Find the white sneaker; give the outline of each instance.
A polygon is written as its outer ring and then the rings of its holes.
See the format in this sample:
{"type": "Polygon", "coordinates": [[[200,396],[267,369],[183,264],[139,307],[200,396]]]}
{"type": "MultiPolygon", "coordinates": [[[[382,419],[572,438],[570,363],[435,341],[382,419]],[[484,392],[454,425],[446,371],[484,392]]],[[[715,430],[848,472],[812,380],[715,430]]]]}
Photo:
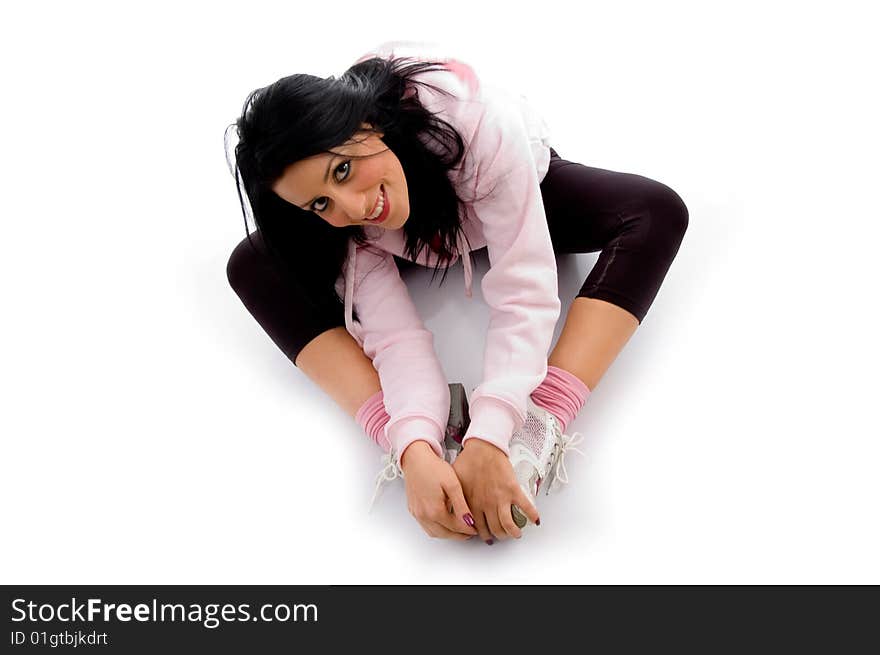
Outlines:
{"type": "MultiPolygon", "coordinates": [[[[564,464],[564,454],[570,450],[584,454],[577,446],[582,442],[583,438],[579,432],[570,436],[563,434],[558,420],[551,413],[535,404],[529,396],[527,417],[522,427],[513,433],[509,446],[509,458],[520,486],[532,504],[536,504],[536,498],[540,489],[545,488],[548,495],[557,482],[564,484],[568,483],[568,476],[564,464]]],[[[515,504],[511,508],[514,521],[519,528],[523,528],[529,520],[515,504]]]]}

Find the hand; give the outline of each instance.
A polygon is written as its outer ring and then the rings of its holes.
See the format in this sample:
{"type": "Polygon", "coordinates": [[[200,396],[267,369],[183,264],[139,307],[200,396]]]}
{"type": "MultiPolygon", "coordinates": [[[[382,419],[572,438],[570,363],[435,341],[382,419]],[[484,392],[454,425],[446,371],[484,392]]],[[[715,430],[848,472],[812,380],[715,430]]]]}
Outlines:
{"type": "Polygon", "coordinates": [[[521,538],[521,530],[516,526],[511,513],[511,505],[516,504],[532,522],[537,523],[539,519],[538,512],[519,485],[508,457],[503,451],[487,441],[477,438],[467,440],[464,448],[456,458],[452,466],[460,481],[465,497],[472,508],[476,527],[481,538],[491,545],[493,534],[497,539],[521,538]]]}
{"type": "Polygon", "coordinates": [[[408,509],[428,535],[433,537],[466,540],[477,534],[474,528],[474,519],[464,497],[461,486],[451,466],[444,460],[439,458],[427,442],[420,440],[412,443],[404,450],[401,461],[408,503],[408,509]]]}

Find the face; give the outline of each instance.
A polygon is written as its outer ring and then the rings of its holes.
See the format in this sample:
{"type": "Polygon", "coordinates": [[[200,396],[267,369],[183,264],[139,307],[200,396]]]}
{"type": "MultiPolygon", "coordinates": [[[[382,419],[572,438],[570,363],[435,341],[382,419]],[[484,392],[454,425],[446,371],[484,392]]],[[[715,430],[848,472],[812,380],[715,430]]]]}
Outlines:
{"type": "MultiPolygon", "coordinates": [[[[296,162],[287,167],[282,176],[272,187],[273,191],[285,201],[315,213],[334,227],[345,227],[354,225],[379,227],[390,230],[400,229],[409,217],[409,204],[406,180],[399,160],[381,139],[382,133],[358,132],[351,141],[332,149],[334,153],[323,153],[296,162]],[[368,221],[384,192],[386,216],[382,222],[368,221]]],[[[372,127],[364,122],[361,127],[365,130],[372,127]]]]}

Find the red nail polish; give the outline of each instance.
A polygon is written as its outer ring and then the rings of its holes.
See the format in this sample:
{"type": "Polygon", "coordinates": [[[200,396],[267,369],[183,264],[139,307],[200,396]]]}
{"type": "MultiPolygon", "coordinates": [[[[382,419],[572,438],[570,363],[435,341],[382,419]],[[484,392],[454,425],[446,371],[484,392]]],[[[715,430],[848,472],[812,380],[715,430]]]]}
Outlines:
{"type": "Polygon", "coordinates": [[[486,544],[491,546],[494,543],[492,539],[486,540],[486,544]]]}
{"type": "Polygon", "coordinates": [[[540,518],[538,518],[535,523],[538,526],[540,526],[540,518]]]}
{"type": "Polygon", "coordinates": [[[463,517],[464,522],[471,528],[475,527],[475,523],[473,518],[471,514],[467,512],[463,517]]]}

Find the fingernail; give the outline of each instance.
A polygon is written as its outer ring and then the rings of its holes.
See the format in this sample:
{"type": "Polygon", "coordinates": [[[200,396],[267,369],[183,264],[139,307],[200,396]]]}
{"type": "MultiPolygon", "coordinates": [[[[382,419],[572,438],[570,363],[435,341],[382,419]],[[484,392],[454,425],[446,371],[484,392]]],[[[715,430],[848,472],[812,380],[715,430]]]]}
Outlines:
{"type": "Polygon", "coordinates": [[[540,526],[540,518],[538,518],[535,523],[538,526],[540,526]]]}
{"type": "Polygon", "coordinates": [[[492,539],[490,539],[485,541],[486,544],[491,546],[494,543],[492,539]]]}
{"type": "Polygon", "coordinates": [[[464,522],[470,527],[475,527],[475,523],[473,518],[471,514],[467,512],[463,517],[464,522]]]}

